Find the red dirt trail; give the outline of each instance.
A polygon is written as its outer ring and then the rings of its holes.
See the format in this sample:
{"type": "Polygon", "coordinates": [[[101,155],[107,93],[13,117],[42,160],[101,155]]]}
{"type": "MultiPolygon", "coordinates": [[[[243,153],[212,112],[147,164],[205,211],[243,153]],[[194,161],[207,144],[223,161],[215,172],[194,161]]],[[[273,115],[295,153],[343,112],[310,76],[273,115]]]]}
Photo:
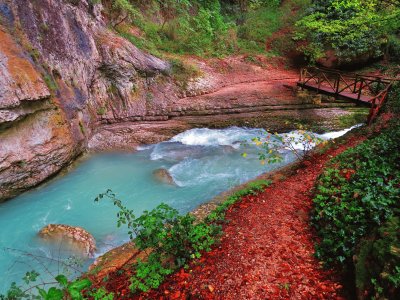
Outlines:
{"type": "MultiPolygon", "coordinates": [[[[245,197],[228,210],[226,217],[229,222],[224,228],[222,240],[211,252],[205,254],[199,261],[192,263],[189,270],[182,270],[168,278],[166,282],[157,290],[135,296],[136,299],[293,299],[344,299],[340,296],[342,287],[332,272],[323,270],[320,263],[313,256],[314,251],[313,242],[315,238],[308,222],[308,217],[312,204],[311,192],[317,177],[321,172],[324,164],[332,157],[357,144],[362,138],[352,138],[345,144],[329,150],[325,154],[314,156],[310,162],[306,162],[305,167],[297,170],[294,174],[275,182],[263,192],[256,196],[245,197]]],[[[127,291],[125,287],[118,290],[123,293],[127,291]]]]}

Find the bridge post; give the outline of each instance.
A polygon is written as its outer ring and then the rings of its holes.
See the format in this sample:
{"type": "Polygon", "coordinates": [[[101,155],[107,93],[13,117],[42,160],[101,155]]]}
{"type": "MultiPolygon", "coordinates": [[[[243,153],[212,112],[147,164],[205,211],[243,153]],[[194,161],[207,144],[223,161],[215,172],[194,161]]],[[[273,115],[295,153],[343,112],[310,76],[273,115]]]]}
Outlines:
{"type": "Polygon", "coordinates": [[[334,87],[335,85],[335,92],[336,98],[339,92],[340,76],[340,74],[339,73],[335,74],[337,75],[336,78],[335,83],[334,87]]]}
{"type": "Polygon", "coordinates": [[[359,78],[358,80],[359,76],[357,73],[355,78],[353,92],[354,93],[358,92],[357,91],[357,84],[359,80],[359,78]]]}
{"type": "Polygon", "coordinates": [[[360,85],[357,98],[357,101],[359,101],[361,97],[361,93],[364,86],[364,79],[362,78],[360,78],[360,85]]]}
{"type": "Polygon", "coordinates": [[[375,94],[378,94],[380,89],[381,82],[381,78],[378,78],[377,81],[377,85],[375,89],[375,94]]]}
{"type": "Polygon", "coordinates": [[[317,79],[318,77],[318,83],[317,90],[318,94],[320,92],[321,80],[321,76],[322,72],[320,71],[319,70],[318,75],[317,79]]]}

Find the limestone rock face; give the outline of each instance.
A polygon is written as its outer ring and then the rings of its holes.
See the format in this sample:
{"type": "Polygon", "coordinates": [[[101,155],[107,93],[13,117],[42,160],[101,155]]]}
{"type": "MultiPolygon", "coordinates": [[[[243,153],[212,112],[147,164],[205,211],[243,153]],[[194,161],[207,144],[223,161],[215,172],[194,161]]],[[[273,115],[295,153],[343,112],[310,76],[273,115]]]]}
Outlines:
{"type": "Polygon", "coordinates": [[[0,202],[12,197],[44,180],[57,172],[86,148],[88,139],[99,122],[107,122],[112,123],[144,117],[155,109],[162,109],[167,106],[165,89],[174,90],[174,86],[168,76],[169,64],[153,56],[144,53],[128,41],[118,36],[108,28],[102,17],[102,4],[93,5],[90,1],[48,0],[0,0],[0,198],[0,202]]]}
{"type": "Polygon", "coordinates": [[[36,111],[42,106],[40,102],[50,96],[50,92],[42,78],[40,73],[36,70],[34,65],[24,53],[20,46],[13,40],[11,36],[0,28],[0,126],[4,127],[9,123],[16,121],[36,111]]]}
{"type": "Polygon", "coordinates": [[[78,153],[76,140],[79,140],[79,133],[75,139],[71,128],[64,115],[50,99],[51,94],[39,70],[30,58],[5,30],[0,27],[0,201],[9,198],[42,181],[59,170],[73,158],[78,153]]]}
{"type": "Polygon", "coordinates": [[[91,234],[84,229],[80,227],[75,227],[67,225],[59,224],[49,224],[40,230],[39,236],[46,241],[52,243],[60,244],[65,249],[75,251],[84,255],[92,257],[96,250],[96,244],[95,240],[91,234]]]}

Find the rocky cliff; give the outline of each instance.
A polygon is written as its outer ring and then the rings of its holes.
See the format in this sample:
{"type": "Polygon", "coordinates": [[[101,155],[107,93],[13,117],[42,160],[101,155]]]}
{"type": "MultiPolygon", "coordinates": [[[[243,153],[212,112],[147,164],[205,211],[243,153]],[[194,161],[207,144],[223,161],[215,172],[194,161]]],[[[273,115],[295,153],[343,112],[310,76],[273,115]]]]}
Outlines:
{"type": "Polygon", "coordinates": [[[111,122],[143,118],[156,109],[162,110],[166,96],[175,94],[170,90],[175,88],[168,76],[169,64],[155,57],[144,53],[129,42],[109,30],[101,15],[102,9],[101,5],[92,5],[86,1],[48,0],[0,0],[0,197],[0,201],[8,198],[42,181],[58,171],[83,150],[93,129],[100,120],[111,122]]]}

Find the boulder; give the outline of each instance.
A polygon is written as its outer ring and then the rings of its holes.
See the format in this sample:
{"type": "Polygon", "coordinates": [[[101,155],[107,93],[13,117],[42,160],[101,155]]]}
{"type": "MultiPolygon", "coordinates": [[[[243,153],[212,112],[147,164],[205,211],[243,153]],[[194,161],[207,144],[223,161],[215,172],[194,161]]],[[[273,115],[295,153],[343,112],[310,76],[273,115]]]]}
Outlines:
{"type": "Polygon", "coordinates": [[[160,168],[153,171],[153,175],[156,180],[163,183],[175,186],[177,185],[168,170],[164,168],[160,168]]]}
{"type": "Polygon", "coordinates": [[[48,224],[39,231],[39,236],[44,240],[50,243],[58,243],[63,245],[63,248],[67,248],[69,250],[83,254],[83,255],[93,257],[96,250],[96,243],[94,237],[88,232],[84,228],[60,224],[48,224]]]}

